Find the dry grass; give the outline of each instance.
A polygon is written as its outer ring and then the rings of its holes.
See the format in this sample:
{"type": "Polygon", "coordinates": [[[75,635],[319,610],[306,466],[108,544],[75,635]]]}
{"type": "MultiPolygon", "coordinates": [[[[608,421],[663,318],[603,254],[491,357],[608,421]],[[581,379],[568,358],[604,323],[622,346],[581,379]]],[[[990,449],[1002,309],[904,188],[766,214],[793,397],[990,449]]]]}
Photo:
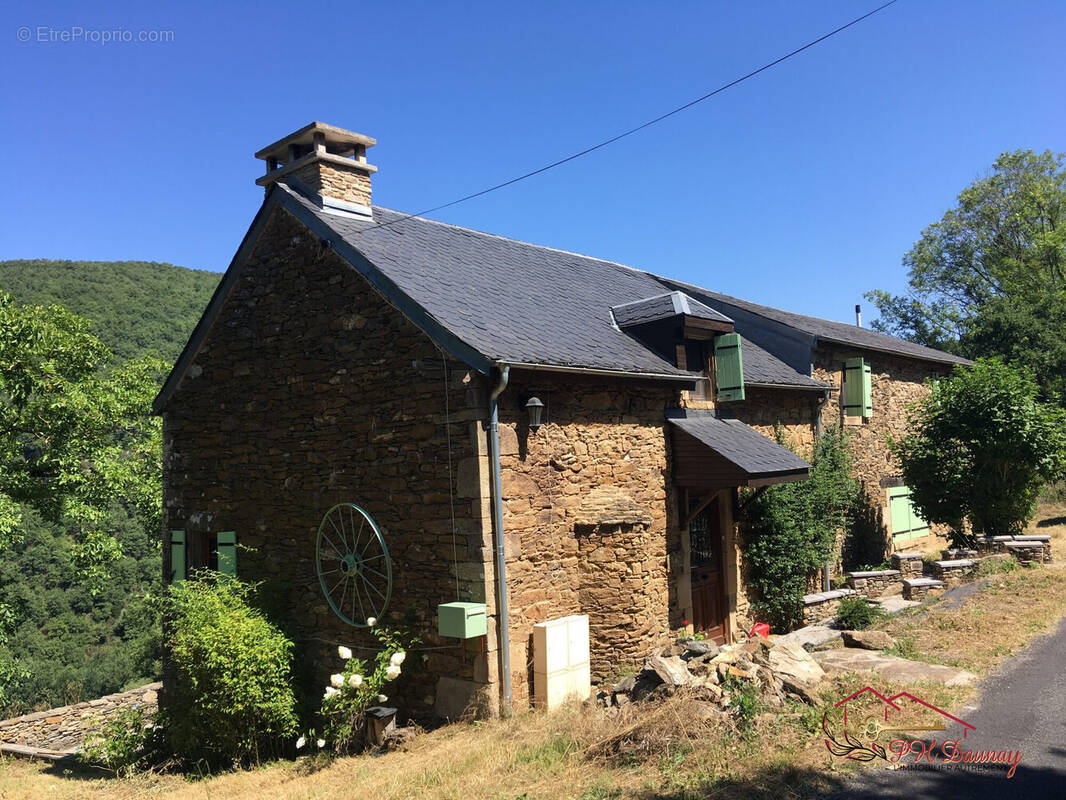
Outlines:
{"type": "MultiPolygon", "coordinates": [[[[763,711],[747,726],[706,715],[702,702],[683,694],[664,702],[631,707],[618,714],[576,705],[550,714],[522,714],[511,719],[449,726],[414,739],[404,751],[344,759],[316,766],[310,761],[267,765],[260,769],[190,781],[176,775],[147,775],[119,781],[15,760],[0,761],[0,800],[99,798],[122,800],[167,797],[189,800],[327,799],[369,795],[381,800],[444,798],[599,798],[816,797],[831,790],[858,765],[828,755],[820,728],[823,712],[839,723],[831,705],[866,684],[865,677],[841,676],[823,682],[821,709],[790,705],[763,711]]],[[[1066,611],[1066,570],[1054,566],[994,574],[991,582],[956,609],[939,608],[937,603],[879,625],[897,638],[903,655],[986,673],[1035,636],[1050,631],[1066,611]]],[[[1066,505],[1045,506],[1031,529],[1052,534],[1057,560],[1066,560],[1066,505]]],[[[941,708],[957,708],[973,699],[974,689],[924,686],[907,688],[941,708]]],[[[882,692],[905,688],[877,683],[882,692]]]]}

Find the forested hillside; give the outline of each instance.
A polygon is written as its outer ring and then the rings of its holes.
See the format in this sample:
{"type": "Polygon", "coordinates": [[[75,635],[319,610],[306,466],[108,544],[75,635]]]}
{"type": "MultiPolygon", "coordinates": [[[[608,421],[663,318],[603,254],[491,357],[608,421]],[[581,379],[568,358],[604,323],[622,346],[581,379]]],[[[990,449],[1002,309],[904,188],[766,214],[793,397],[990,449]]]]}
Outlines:
{"type": "Polygon", "coordinates": [[[9,435],[0,441],[0,718],[86,699],[159,678],[161,551],[158,520],[160,465],[159,419],[147,417],[152,395],[192,331],[221,275],[167,265],[141,262],[35,261],[0,261],[0,362],[11,367],[0,376],[0,419],[9,435]],[[26,308],[56,304],[68,308],[86,321],[48,309],[26,308]]]}
{"type": "Polygon", "coordinates": [[[18,303],[40,305],[58,304],[91,321],[93,333],[111,349],[119,361],[153,351],[170,363],[175,360],[204,309],[221,277],[220,273],[194,270],[163,263],[130,261],[105,262],[38,260],[0,260],[0,290],[10,294],[18,303]]]}

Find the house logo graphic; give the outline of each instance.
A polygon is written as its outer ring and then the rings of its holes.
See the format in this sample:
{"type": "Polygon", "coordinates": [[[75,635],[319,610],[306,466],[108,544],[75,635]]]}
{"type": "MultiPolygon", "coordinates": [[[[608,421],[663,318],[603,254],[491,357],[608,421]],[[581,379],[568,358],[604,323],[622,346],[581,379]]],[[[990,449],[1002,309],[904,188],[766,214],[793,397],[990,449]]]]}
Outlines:
{"type": "Polygon", "coordinates": [[[990,765],[1007,766],[1006,777],[1012,778],[1022,757],[1021,750],[968,750],[963,743],[976,726],[908,692],[900,692],[887,696],[868,685],[834,704],[842,713],[842,723],[838,732],[833,731],[827,711],[823,716],[822,728],[827,748],[832,755],[865,762],[880,759],[903,768],[945,764],[971,768],[985,768],[990,765]],[[942,740],[935,734],[949,731],[953,733],[942,740]]]}

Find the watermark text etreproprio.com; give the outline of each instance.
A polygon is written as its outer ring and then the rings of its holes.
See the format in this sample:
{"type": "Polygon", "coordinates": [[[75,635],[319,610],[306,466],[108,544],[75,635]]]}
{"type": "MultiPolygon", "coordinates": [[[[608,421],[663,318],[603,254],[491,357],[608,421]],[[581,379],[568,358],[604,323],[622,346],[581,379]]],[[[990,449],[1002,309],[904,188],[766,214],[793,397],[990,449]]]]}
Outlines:
{"type": "Polygon", "coordinates": [[[16,29],[16,39],[21,42],[48,43],[77,43],[100,44],[129,43],[169,43],[175,40],[174,30],[134,30],[122,28],[103,29],[78,26],[59,27],[47,26],[22,26],[16,29]]]}

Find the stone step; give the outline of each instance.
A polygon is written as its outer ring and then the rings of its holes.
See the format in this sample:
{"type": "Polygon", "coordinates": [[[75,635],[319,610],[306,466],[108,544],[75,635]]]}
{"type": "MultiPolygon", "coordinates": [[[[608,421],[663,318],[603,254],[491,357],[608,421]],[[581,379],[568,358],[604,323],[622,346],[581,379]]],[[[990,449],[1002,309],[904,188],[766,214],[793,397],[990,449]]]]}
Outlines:
{"type": "Polygon", "coordinates": [[[900,570],[887,570],[859,571],[846,572],[846,575],[850,578],[873,578],[880,577],[891,578],[900,575],[900,570]]]}
{"type": "Polygon", "coordinates": [[[931,591],[942,589],[945,582],[931,578],[921,577],[903,580],[903,596],[905,600],[916,601],[924,600],[928,596],[931,591]]]}
{"type": "Polygon", "coordinates": [[[933,562],[936,567],[942,570],[960,570],[969,569],[973,567],[975,563],[973,559],[954,559],[950,560],[941,560],[933,562]]]}
{"type": "Polygon", "coordinates": [[[1046,544],[1051,541],[1050,535],[1042,533],[1035,533],[1031,535],[1024,535],[1024,537],[994,537],[985,541],[1000,542],[1040,542],[1046,544]]]}
{"type": "Polygon", "coordinates": [[[803,603],[806,605],[816,604],[852,595],[857,593],[852,589],[839,589],[825,592],[808,594],[803,597],[803,603]]]}

